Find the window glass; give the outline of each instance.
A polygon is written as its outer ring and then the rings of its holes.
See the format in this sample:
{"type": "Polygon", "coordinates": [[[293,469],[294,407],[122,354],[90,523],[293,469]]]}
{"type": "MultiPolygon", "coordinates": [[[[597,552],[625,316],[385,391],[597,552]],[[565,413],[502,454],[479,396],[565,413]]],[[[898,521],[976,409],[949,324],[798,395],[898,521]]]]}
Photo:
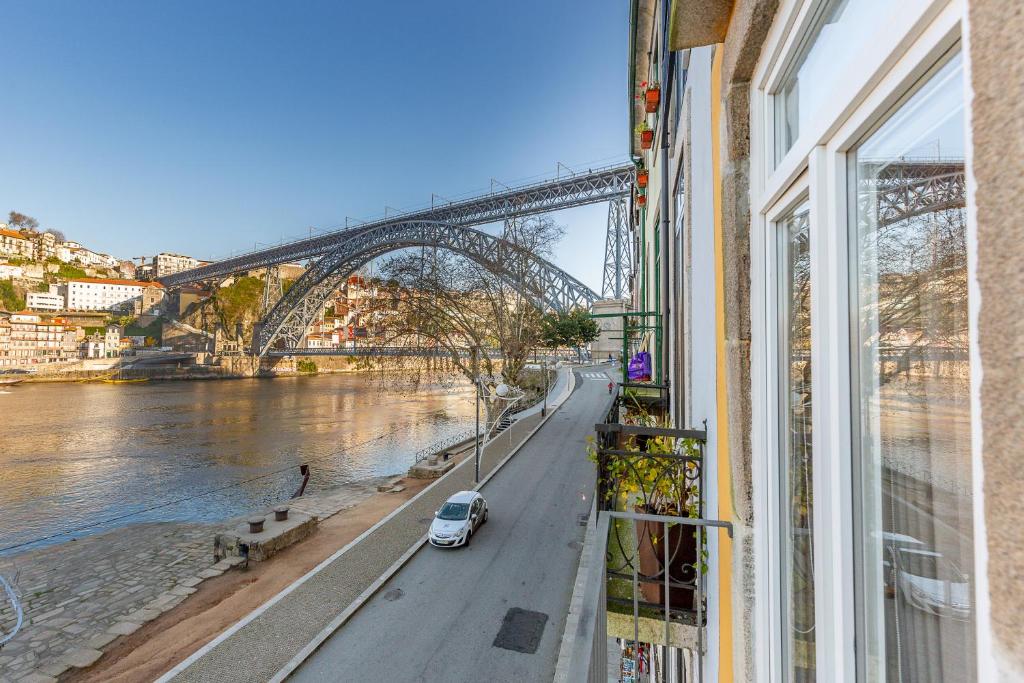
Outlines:
{"type": "Polygon", "coordinates": [[[782,552],[782,606],[783,662],[786,681],[815,681],[814,537],[812,519],[813,515],[811,407],[811,298],[809,232],[809,204],[805,202],[779,223],[780,287],[779,304],[781,367],[779,383],[783,422],[780,426],[780,472],[782,552]]]}
{"type": "Polygon", "coordinates": [[[963,78],[959,55],[941,68],[856,150],[850,188],[855,217],[853,226],[855,343],[853,348],[859,418],[855,423],[855,465],[858,475],[858,632],[862,677],[870,681],[955,682],[975,681],[974,605],[969,380],[963,78]]]}
{"type": "Polygon", "coordinates": [[[803,124],[816,113],[824,98],[831,90],[831,83],[857,52],[857,48],[876,28],[880,16],[885,16],[892,7],[892,0],[826,0],[819,3],[815,19],[780,87],[774,94],[775,164],[778,164],[797,139],[803,124]]]}

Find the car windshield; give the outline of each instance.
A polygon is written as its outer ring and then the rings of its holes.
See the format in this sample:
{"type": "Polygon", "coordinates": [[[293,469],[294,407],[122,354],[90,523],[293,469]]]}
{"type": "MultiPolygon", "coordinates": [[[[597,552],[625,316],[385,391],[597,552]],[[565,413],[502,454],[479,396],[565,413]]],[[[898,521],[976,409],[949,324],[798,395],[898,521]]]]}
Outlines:
{"type": "Polygon", "coordinates": [[[438,514],[438,518],[444,520],[465,520],[468,516],[470,504],[466,503],[457,503],[447,502],[441,509],[438,514]]]}

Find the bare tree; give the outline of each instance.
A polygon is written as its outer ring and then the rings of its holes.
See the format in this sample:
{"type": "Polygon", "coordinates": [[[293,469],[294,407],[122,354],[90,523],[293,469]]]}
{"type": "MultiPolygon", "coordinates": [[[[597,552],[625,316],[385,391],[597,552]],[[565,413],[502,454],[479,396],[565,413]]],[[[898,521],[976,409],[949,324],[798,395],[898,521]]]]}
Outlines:
{"type": "Polygon", "coordinates": [[[8,223],[10,227],[19,230],[36,230],[39,226],[38,221],[33,217],[14,211],[10,211],[8,217],[8,223]]]}
{"type": "MultiPolygon", "coordinates": [[[[527,259],[514,259],[501,265],[501,269],[486,266],[449,252],[430,249],[405,251],[384,263],[374,313],[381,322],[377,344],[429,347],[445,354],[451,367],[473,381],[479,374],[496,375],[499,371],[506,383],[517,384],[530,352],[537,347],[540,338],[542,313],[539,307],[539,292],[525,292],[527,259]]],[[[502,236],[520,252],[547,257],[563,233],[563,228],[547,217],[534,217],[506,223],[502,236]]]]}

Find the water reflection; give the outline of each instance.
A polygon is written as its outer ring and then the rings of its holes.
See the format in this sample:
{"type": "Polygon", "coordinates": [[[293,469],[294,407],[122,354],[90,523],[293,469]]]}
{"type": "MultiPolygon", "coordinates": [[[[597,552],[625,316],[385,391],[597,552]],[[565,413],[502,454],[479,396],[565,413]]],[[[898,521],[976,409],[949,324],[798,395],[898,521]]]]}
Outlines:
{"type": "MultiPolygon", "coordinates": [[[[405,472],[418,449],[468,427],[473,415],[471,388],[424,387],[415,393],[384,391],[367,377],[339,375],[313,378],[161,383],[116,386],[85,384],[23,385],[0,396],[0,504],[4,520],[0,548],[239,482],[273,471],[309,462],[313,471],[310,492],[357,480],[405,472]]],[[[161,520],[218,520],[288,497],[298,485],[297,469],[135,517],[120,523],[161,520]]]]}

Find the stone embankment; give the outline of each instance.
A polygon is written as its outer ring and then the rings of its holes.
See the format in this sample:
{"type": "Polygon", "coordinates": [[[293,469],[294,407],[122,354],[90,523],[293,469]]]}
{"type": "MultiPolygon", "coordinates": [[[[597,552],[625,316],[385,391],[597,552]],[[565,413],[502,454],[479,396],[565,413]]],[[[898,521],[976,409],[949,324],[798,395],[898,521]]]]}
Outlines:
{"type": "MultiPolygon", "coordinates": [[[[242,562],[240,558],[228,558],[217,562],[214,556],[214,535],[239,520],[231,520],[222,524],[172,523],[148,523],[129,526],[0,559],[0,573],[13,584],[24,610],[24,624],[15,638],[0,649],[0,683],[48,683],[71,669],[90,667],[101,657],[105,648],[120,636],[127,636],[184,601],[203,581],[220,575],[242,562]]],[[[375,494],[377,479],[306,496],[291,503],[292,509],[324,519],[352,507],[375,494]]],[[[12,630],[16,619],[11,605],[6,600],[0,601],[0,634],[12,630]]]]}

